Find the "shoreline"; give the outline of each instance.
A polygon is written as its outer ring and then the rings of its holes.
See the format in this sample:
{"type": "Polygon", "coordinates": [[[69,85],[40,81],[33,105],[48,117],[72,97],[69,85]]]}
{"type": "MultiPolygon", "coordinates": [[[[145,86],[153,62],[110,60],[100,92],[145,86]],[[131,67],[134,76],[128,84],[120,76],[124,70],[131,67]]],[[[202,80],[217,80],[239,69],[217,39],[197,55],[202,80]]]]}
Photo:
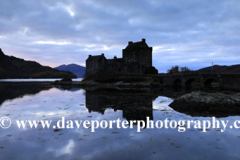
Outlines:
{"type": "Polygon", "coordinates": [[[104,92],[102,93],[109,92],[114,93],[118,92],[123,94],[130,93],[143,93],[147,95],[152,95],[172,97],[173,101],[169,106],[176,111],[189,115],[194,116],[211,117],[209,116],[223,117],[231,115],[235,116],[236,115],[240,115],[240,96],[239,92],[223,90],[216,90],[208,91],[207,93],[197,89],[189,92],[184,90],[175,91],[170,87],[165,87],[159,84],[157,85],[153,83],[140,82],[134,83],[125,83],[121,82],[113,83],[103,83],[80,81],[75,82],[69,81],[57,81],[53,82],[39,81],[33,82],[0,82],[0,85],[4,86],[5,85],[15,86],[23,84],[24,85],[41,85],[58,88],[61,88],[65,90],[69,90],[73,88],[80,88],[87,91],[104,92]],[[235,103],[228,104],[229,100],[235,103]],[[211,99],[212,101],[208,100],[211,99]],[[209,103],[206,102],[209,101],[209,103]]]}

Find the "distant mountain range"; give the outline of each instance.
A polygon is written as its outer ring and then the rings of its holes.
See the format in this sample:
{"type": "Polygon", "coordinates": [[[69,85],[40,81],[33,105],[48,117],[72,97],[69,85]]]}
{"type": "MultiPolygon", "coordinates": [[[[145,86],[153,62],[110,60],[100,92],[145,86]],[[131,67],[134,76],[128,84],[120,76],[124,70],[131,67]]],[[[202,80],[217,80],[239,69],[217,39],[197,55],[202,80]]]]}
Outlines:
{"type": "Polygon", "coordinates": [[[8,56],[3,53],[1,49],[0,50],[0,79],[13,78],[65,78],[63,77],[78,78],[74,74],[70,72],[60,71],[47,66],[43,66],[38,63],[34,61],[26,61],[23,59],[17,58],[13,56],[8,56]]]}
{"type": "Polygon", "coordinates": [[[83,78],[85,74],[86,68],[82,66],[75,64],[71,64],[67,65],[61,65],[57,67],[54,68],[57,69],[61,71],[69,71],[76,75],[78,78],[83,78]]]}
{"type": "Polygon", "coordinates": [[[215,65],[213,67],[212,66],[200,69],[195,71],[195,72],[202,73],[210,73],[212,72],[212,68],[213,68],[213,73],[227,73],[236,74],[240,74],[240,64],[236,64],[236,65],[229,66],[225,66],[215,65]]]}

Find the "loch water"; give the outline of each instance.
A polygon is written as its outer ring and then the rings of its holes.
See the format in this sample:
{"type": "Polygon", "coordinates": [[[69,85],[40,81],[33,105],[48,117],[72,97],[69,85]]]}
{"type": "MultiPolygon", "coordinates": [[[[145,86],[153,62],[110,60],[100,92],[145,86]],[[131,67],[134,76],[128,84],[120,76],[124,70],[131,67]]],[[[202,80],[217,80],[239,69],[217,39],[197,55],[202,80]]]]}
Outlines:
{"type": "MultiPolygon", "coordinates": [[[[212,120],[212,117],[203,117],[200,115],[193,117],[187,113],[181,113],[174,110],[168,106],[174,99],[171,93],[157,92],[153,92],[149,90],[93,89],[69,88],[67,89],[59,88],[44,84],[22,84],[20,83],[8,84],[1,83],[0,88],[0,118],[5,116],[11,119],[11,126],[6,129],[0,128],[0,159],[94,159],[114,159],[118,160],[129,159],[135,159],[140,160],[151,159],[155,160],[164,159],[240,159],[240,129],[232,128],[227,127],[224,132],[220,132],[222,128],[210,128],[205,132],[201,129],[195,129],[191,124],[191,129],[187,129],[183,132],[179,132],[177,128],[173,129],[169,127],[160,129],[142,128],[141,132],[137,132],[137,126],[135,123],[132,128],[118,128],[117,124],[113,124],[112,128],[99,128],[92,132],[92,128],[76,127],[65,129],[43,128],[40,122],[37,128],[30,128],[29,125],[25,128],[18,128],[17,120],[51,120],[53,124],[65,117],[65,120],[91,121],[96,120],[100,121],[119,120],[123,121],[140,120],[146,122],[146,117],[155,122],[159,120],[165,121],[165,119],[178,121],[179,120],[212,120]]],[[[228,124],[232,124],[235,120],[240,120],[240,116],[229,116],[227,117],[218,117],[217,120],[229,120],[228,124]]]]}

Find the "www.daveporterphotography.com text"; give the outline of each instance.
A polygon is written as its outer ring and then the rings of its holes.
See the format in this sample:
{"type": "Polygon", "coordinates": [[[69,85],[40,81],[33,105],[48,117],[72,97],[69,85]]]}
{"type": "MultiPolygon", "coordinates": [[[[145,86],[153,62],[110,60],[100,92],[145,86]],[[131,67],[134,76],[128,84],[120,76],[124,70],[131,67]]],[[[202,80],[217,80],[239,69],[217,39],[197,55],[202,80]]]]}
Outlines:
{"type": "MultiPolygon", "coordinates": [[[[154,121],[147,117],[145,121],[143,120],[120,120],[120,118],[113,120],[67,120],[63,117],[55,123],[51,120],[16,120],[17,128],[28,128],[35,129],[39,127],[45,128],[62,129],[71,129],[78,128],[91,129],[91,132],[95,132],[97,128],[106,129],[113,129],[113,126],[116,126],[117,129],[123,128],[124,129],[133,129],[135,124],[136,126],[137,132],[141,132],[142,129],[155,129],[153,128],[160,129],[164,128],[167,129],[178,129],[178,132],[184,132],[188,129],[194,128],[195,129],[200,129],[204,132],[211,128],[215,129],[216,128],[221,129],[221,132],[224,132],[228,128],[232,129],[233,128],[237,129],[240,128],[240,120],[235,120],[231,125],[228,120],[218,120],[214,117],[211,118],[211,120],[170,120],[167,118],[164,120],[158,120],[154,121]]],[[[11,119],[7,117],[2,117],[0,120],[0,127],[6,129],[11,126],[11,119]]]]}

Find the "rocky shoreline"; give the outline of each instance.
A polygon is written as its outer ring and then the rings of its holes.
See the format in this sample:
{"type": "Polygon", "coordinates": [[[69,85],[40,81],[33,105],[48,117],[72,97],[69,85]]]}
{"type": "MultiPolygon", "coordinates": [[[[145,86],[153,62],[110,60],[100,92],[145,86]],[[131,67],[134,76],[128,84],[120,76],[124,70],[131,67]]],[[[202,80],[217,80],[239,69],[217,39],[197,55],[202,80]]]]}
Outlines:
{"type": "MultiPolygon", "coordinates": [[[[203,92],[197,91],[199,92],[194,92],[186,94],[182,92],[178,94],[178,98],[175,99],[169,106],[175,110],[179,112],[187,114],[193,116],[202,116],[207,117],[211,116],[220,117],[225,117],[229,116],[240,115],[240,93],[233,92],[223,93],[217,92],[213,93],[209,93],[203,92]]],[[[78,82],[74,82],[70,79],[63,79],[52,83],[56,86],[65,87],[78,87],[92,89],[104,89],[104,90],[108,89],[129,90],[150,90],[159,92],[157,93],[162,93],[163,88],[168,87],[156,82],[129,82],[129,83],[121,81],[117,82],[112,82],[104,83],[98,82],[91,80],[86,80],[78,82]]],[[[174,94],[174,92],[171,93],[174,94]]]]}
{"type": "Polygon", "coordinates": [[[109,83],[101,83],[93,81],[86,81],[74,82],[70,79],[63,79],[59,81],[55,81],[51,84],[55,85],[64,86],[81,87],[89,87],[106,88],[117,88],[115,87],[124,88],[159,88],[159,89],[163,87],[161,84],[162,83],[152,82],[133,82],[127,83],[122,81],[109,83]]]}
{"type": "Polygon", "coordinates": [[[195,92],[191,92],[193,93],[186,94],[174,100],[169,106],[173,108],[174,110],[193,116],[210,116],[223,117],[232,115],[232,116],[236,115],[240,115],[240,93],[229,94],[219,93],[215,93],[195,92]]]}

